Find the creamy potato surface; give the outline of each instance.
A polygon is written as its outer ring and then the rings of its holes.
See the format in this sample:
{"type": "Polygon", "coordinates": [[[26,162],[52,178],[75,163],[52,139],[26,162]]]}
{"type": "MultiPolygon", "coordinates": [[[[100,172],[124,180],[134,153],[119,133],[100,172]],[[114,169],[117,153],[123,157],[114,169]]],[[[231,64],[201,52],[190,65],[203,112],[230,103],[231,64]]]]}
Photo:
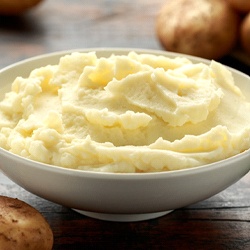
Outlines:
{"type": "Polygon", "coordinates": [[[12,85],[12,89],[0,103],[0,147],[26,158],[45,163],[63,167],[83,170],[126,173],[167,171],[195,167],[224,159],[242,152],[250,147],[250,104],[236,84],[231,74],[226,67],[216,62],[212,61],[210,65],[199,63],[195,64],[185,58],[172,58],[131,52],[127,55],[113,55],[109,57],[97,57],[95,52],[83,53],[74,52],[61,58],[58,65],[50,65],[33,70],[28,78],[17,77],[12,85]]]}

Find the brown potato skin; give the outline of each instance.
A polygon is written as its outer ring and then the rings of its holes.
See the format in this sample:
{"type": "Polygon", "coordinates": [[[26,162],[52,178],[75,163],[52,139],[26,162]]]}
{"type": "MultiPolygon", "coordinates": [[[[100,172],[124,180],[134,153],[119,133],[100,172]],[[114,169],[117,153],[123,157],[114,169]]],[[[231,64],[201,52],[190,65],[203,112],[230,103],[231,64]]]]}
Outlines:
{"type": "Polygon", "coordinates": [[[156,25],[156,33],[161,43],[166,50],[197,56],[209,59],[218,59],[230,52],[237,42],[240,19],[239,14],[224,0],[169,0],[162,8],[157,16],[156,25]]]}
{"type": "Polygon", "coordinates": [[[49,225],[45,219],[37,210],[26,203],[20,200],[4,196],[0,196],[0,249],[3,250],[51,250],[53,246],[53,234],[51,229],[49,225]]]}
{"type": "Polygon", "coordinates": [[[231,5],[233,7],[238,11],[242,12],[243,13],[249,12],[250,10],[250,1],[248,0],[227,0],[231,5]]]}
{"type": "Polygon", "coordinates": [[[243,20],[241,25],[240,32],[240,40],[242,48],[250,55],[250,13],[248,13],[243,20]]]}
{"type": "Polygon", "coordinates": [[[0,0],[0,14],[3,15],[16,15],[20,14],[42,2],[42,0],[0,0]]]}

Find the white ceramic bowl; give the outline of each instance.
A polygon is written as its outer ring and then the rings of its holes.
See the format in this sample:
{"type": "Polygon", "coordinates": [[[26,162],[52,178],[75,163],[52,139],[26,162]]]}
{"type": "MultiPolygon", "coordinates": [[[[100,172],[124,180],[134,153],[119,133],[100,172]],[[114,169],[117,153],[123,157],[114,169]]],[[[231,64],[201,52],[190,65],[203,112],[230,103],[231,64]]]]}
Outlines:
{"type": "MultiPolygon", "coordinates": [[[[159,173],[127,174],[98,173],[67,169],[48,165],[22,158],[0,148],[0,168],[4,174],[19,185],[32,193],[49,200],[71,208],[81,213],[94,218],[113,221],[133,221],[144,220],[158,217],[166,214],[170,211],[179,208],[192,204],[210,197],[223,190],[237,181],[247,173],[250,169],[250,149],[244,152],[228,159],[207,165],[190,169],[159,173]]],[[[49,64],[56,64],[61,56],[73,52],[71,51],[65,51],[46,55],[29,59],[10,66],[0,71],[0,98],[2,98],[5,92],[10,89],[10,86],[16,76],[27,76],[32,69],[49,64]]],[[[239,86],[249,95],[246,97],[250,99],[250,77],[230,68],[239,86]]],[[[86,52],[92,50],[96,50],[98,56],[107,56],[112,53],[121,54],[127,53],[132,49],[89,49],[91,50],[80,50],[86,52]]],[[[171,57],[180,56],[180,54],[158,51],[136,49],[135,52],[161,54],[171,57]]],[[[195,62],[201,61],[207,63],[210,61],[194,57],[186,56],[190,59],[195,62]]]]}

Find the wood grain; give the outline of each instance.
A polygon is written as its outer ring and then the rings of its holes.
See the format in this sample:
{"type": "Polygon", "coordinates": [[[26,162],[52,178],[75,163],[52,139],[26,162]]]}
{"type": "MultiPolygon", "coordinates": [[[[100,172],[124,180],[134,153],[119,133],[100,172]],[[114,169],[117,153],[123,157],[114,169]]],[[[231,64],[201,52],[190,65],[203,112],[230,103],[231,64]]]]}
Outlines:
{"type": "MultiPolygon", "coordinates": [[[[20,198],[39,210],[45,217],[51,226],[55,237],[54,249],[175,249],[210,249],[221,250],[250,249],[250,173],[234,185],[219,194],[199,203],[175,211],[158,219],[133,223],[121,223],[101,221],[82,216],[70,209],[43,199],[31,194],[9,180],[0,173],[0,194],[20,198]]],[[[45,0],[41,5],[21,16],[10,17],[0,16],[0,68],[23,59],[45,53],[69,49],[103,47],[122,47],[156,49],[162,49],[155,35],[155,18],[161,5],[168,0],[118,0],[71,0],[45,0]]],[[[249,74],[249,65],[233,56],[229,55],[221,60],[225,64],[232,66],[249,74]]]]}
{"type": "Polygon", "coordinates": [[[208,199],[188,207],[176,210],[166,216],[154,220],[132,223],[124,223],[100,221],[86,217],[77,213],[70,209],[43,199],[31,194],[7,179],[0,185],[1,194],[22,199],[40,211],[48,221],[52,228],[55,238],[54,249],[80,249],[84,246],[85,249],[103,249],[104,245],[106,249],[163,249],[162,247],[166,246],[170,249],[246,249],[250,248],[250,187],[250,173],[238,182],[219,194],[208,199]]]}

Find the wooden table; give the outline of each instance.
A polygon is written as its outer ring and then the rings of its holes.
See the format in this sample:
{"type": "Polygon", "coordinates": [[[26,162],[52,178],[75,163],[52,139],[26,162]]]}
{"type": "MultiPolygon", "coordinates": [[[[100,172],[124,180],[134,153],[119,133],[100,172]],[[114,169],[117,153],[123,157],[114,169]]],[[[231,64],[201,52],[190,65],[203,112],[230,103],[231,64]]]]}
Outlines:
{"type": "MultiPolygon", "coordinates": [[[[88,218],[60,205],[42,199],[24,190],[0,173],[0,194],[22,199],[36,208],[43,214],[50,224],[54,234],[54,249],[201,249],[213,249],[217,250],[224,249],[250,249],[250,174],[248,174],[238,182],[224,191],[211,198],[188,207],[177,210],[163,217],[153,220],[131,223],[106,222],[88,218]]],[[[76,0],[72,1],[64,0],[46,0],[36,8],[20,17],[0,17],[0,68],[20,60],[44,53],[68,49],[103,47],[120,47],[162,49],[155,35],[154,27],[155,17],[164,0],[118,0],[76,0]]],[[[224,63],[241,70],[249,74],[250,70],[249,64],[230,55],[220,60],[224,63]]]]}

